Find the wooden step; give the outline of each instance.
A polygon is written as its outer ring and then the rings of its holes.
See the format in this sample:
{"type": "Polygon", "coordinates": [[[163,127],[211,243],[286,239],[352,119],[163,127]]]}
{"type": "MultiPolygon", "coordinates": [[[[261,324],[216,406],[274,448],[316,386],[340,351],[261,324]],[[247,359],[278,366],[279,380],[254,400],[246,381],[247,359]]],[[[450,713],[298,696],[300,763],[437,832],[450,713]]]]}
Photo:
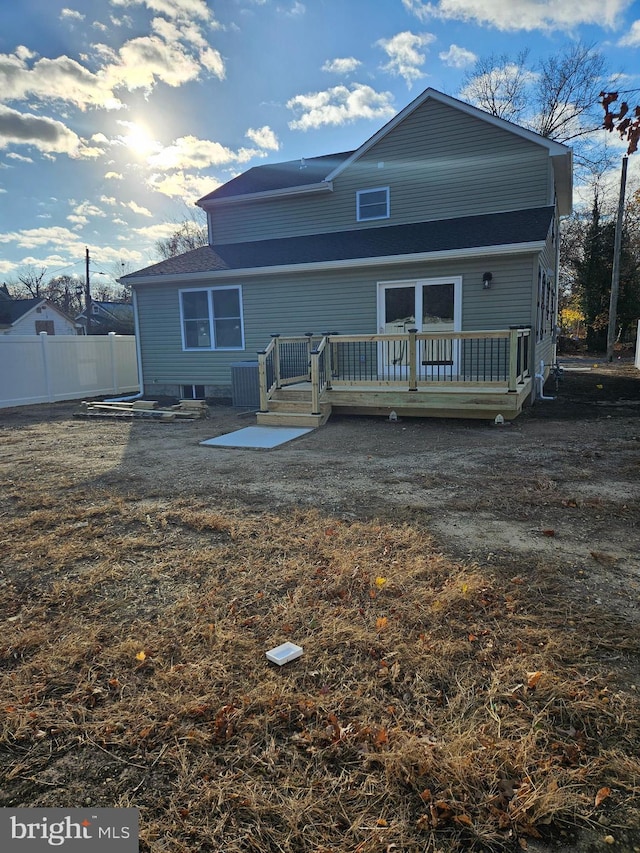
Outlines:
{"type": "Polygon", "coordinates": [[[324,424],[329,416],[330,412],[318,414],[291,412],[280,412],[270,411],[256,413],[257,424],[265,426],[284,426],[307,427],[315,428],[324,424]]]}
{"type": "Polygon", "coordinates": [[[268,403],[268,408],[269,412],[280,412],[301,413],[305,414],[311,412],[311,400],[297,399],[271,399],[268,403]]]}

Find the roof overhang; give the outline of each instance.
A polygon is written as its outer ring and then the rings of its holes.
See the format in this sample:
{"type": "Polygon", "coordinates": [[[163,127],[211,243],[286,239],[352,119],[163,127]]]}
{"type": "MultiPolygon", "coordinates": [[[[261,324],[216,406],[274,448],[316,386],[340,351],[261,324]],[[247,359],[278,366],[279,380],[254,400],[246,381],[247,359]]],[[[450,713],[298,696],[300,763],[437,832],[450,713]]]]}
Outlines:
{"type": "Polygon", "coordinates": [[[545,240],[519,243],[445,250],[410,254],[325,261],[299,264],[287,264],[238,269],[176,274],[163,274],[151,276],[141,276],[127,281],[134,288],[140,285],[176,284],[185,283],[204,282],[283,274],[298,272],[318,272],[345,269],[369,268],[379,266],[394,266],[410,263],[422,263],[443,260],[462,260],[479,257],[532,254],[540,253],[545,247],[545,240]]]}
{"type": "Polygon", "coordinates": [[[302,195],[319,194],[333,192],[333,184],[329,181],[322,181],[322,182],[282,188],[277,190],[272,190],[208,200],[201,199],[195,203],[205,211],[211,208],[250,201],[270,200],[270,199],[302,195]]]}

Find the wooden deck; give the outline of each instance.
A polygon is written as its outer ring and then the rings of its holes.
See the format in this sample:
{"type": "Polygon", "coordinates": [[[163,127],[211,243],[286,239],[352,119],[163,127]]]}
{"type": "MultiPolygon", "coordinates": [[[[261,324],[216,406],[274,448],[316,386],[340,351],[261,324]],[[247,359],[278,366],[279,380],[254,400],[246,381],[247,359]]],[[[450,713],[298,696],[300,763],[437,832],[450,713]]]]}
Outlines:
{"type": "Polygon", "coordinates": [[[387,416],[394,410],[398,416],[493,419],[500,414],[506,421],[517,417],[532,390],[533,378],[529,370],[529,329],[515,329],[496,332],[391,335],[284,338],[274,336],[269,348],[259,355],[261,402],[256,421],[263,425],[321,426],[332,413],[387,416]],[[437,360],[431,357],[436,345],[448,358],[437,360]]]}

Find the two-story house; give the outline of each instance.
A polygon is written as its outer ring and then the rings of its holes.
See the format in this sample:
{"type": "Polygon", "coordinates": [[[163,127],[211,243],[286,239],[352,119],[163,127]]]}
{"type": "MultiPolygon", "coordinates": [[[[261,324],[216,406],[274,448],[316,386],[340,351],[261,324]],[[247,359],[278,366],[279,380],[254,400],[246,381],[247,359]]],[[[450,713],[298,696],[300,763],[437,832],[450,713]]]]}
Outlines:
{"type": "Polygon", "coordinates": [[[559,217],[570,213],[572,202],[572,154],[569,148],[429,88],[355,151],[251,168],[198,201],[208,218],[209,244],[124,277],[134,293],[145,394],[182,394],[197,385],[206,396],[229,396],[233,363],[250,359],[259,361],[260,393],[259,422],[321,422],[331,410],[469,417],[515,416],[538,391],[555,357],[559,217]]]}

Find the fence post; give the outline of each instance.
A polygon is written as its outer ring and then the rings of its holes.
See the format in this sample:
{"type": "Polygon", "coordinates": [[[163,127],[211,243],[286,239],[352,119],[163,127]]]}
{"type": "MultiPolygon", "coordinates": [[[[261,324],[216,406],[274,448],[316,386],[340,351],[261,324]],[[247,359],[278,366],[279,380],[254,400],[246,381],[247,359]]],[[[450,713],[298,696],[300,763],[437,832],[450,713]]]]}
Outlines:
{"type": "Polygon", "coordinates": [[[417,328],[408,328],[409,338],[408,358],[409,364],[409,391],[417,391],[417,344],[416,337],[418,330],[417,328]]]}
{"type": "Polygon", "coordinates": [[[117,365],[116,340],[115,342],[116,332],[108,332],[109,344],[109,349],[111,365],[111,372],[113,391],[115,393],[119,393],[120,389],[119,389],[117,365]]]}
{"type": "Polygon", "coordinates": [[[46,394],[49,402],[55,402],[51,385],[49,365],[50,352],[47,344],[48,335],[45,331],[39,333],[41,342],[41,346],[43,369],[43,375],[46,394]]]}

